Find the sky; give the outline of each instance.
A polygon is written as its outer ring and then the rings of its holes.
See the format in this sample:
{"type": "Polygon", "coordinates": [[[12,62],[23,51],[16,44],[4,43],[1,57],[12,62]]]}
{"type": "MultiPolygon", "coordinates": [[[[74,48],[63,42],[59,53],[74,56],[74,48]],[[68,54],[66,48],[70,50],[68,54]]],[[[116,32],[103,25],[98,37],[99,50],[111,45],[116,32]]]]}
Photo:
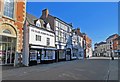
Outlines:
{"type": "Polygon", "coordinates": [[[47,8],[49,10],[49,14],[50,14],[59,18],[64,21],[68,23],[72,23],[74,28],[78,28],[79,27],[81,32],[83,32],[87,34],[92,40],[92,46],[97,42],[105,41],[106,38],[113,34],[118,33],[118,3],[116,2],[27,2],[27,9],[26,7],[27,12],[37,17],[38,19],[41,16],[42,12],[42,10],[47,8]]]}

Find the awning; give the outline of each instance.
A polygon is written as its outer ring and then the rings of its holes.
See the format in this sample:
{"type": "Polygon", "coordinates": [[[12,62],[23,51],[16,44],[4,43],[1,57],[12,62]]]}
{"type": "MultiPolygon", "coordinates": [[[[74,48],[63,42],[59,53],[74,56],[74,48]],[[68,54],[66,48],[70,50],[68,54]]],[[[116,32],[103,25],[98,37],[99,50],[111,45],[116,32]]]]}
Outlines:
{"type": "Polygon", "coordinates": [[[58,50],[55,48],[45,48],[43,49],[52,50],[58,50]]]}
{"type": "Polygon", "coordinates": [[[44,49],[44,47],[38,46],[31,46],[31,48],[42,49],[44,49]]]}
{"type": "Polygon", "coordinates": [[[114,50],[114,52],[120,52],[120,50],[114,50]]]}
{"type": "Polygon", "coordinates": [[[58,50],[56,48],[48,47],[50,48],[39,46],[33,46],[32,44],[31,48],[38,49],[42,49],[53,50],[58,50]]]}

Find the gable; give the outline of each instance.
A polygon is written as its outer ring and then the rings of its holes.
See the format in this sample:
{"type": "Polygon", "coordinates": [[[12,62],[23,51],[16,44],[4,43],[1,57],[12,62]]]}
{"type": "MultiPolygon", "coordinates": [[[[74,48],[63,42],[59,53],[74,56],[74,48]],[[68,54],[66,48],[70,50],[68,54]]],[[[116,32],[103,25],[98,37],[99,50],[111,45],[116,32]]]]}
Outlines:
{"type": "Polygon", "coordinates": [[[41,27],[41,24],[39,20],[37,20],[35,25],[38,27],[41,27]]]}

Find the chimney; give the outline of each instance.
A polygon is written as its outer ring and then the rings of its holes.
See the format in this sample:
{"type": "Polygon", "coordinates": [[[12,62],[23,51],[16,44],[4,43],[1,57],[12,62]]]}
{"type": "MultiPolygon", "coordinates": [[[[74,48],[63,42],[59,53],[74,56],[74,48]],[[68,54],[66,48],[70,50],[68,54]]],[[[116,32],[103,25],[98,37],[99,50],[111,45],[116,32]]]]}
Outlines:
{"type": "Polygon", "coordinates": [[[76,30],[77,34],[80,34],[80,28],[77,28],[76,30]]]}
{"type": "Polygon", "coordinates": [[[77,28],[77,31],[80,32],[80,28],[77,28]]]}
{"type": "Polygon", "coordinates": [[[44,9],[43,11],[42,9],[42,17],[43,19],[47,18],[49,13],[48,9],[44,9]]]}

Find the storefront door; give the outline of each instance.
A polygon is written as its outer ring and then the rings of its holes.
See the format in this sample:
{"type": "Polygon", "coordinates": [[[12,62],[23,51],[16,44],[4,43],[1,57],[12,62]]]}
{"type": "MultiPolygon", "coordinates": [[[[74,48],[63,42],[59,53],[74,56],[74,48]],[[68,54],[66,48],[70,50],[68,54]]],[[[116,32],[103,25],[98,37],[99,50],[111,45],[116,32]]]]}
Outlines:
{"type": "Polygon", "coordinates": [[[38,51],[37,58],[37,62],[38,64],[42,62],[41,61],[42,50],[38,50],[37,53],[38,51]]]}
{"type": "Polygon", "coordinates": [[[2,37],[0,43],[0,65],[9,64],[13,64],[14,62],[15,51],[16,43],[16,39],[11,37],[3,36],[0,36],[1,37],[2,37]]]}
{"type": "Polygon", "coordinates": [[[66,60],[71,60],[71,49],[69,48],[67,49],[66,50],[66,60]]]}

